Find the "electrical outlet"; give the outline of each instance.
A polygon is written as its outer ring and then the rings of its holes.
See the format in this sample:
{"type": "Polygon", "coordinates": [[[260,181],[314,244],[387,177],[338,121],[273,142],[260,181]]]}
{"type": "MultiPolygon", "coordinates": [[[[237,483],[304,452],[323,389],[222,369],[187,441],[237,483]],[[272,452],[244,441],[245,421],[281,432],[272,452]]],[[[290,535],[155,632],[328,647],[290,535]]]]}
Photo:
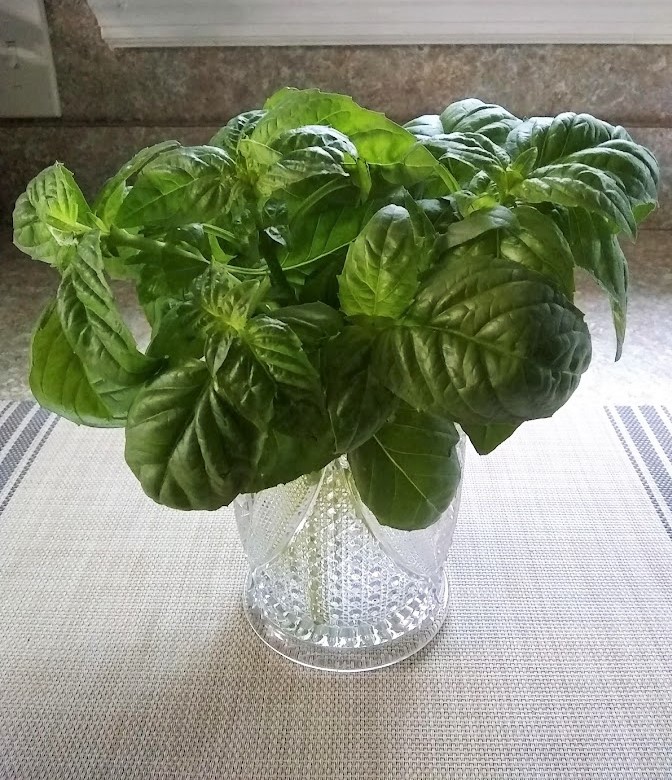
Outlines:
{"type": "Polygon", "coordinates": [[[47,23],[42,0],[0,0],[0,118],[59,117],[61,112],[47,23]]]}

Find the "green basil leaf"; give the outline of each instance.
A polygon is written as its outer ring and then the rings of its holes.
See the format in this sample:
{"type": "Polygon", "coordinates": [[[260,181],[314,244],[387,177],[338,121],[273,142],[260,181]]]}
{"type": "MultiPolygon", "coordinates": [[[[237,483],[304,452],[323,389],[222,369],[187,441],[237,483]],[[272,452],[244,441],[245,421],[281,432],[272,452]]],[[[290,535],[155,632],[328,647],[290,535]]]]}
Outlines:
{"type": "Polygon", "coordinates": [[[403,408],[364,444],[349,453],[348,457],[355,483],[364,502],[382,525],[407,530],[426,528],[438,520],[454,498],[460,481],[460,465],[456,447],[460,437],[453,423],[437,416],[403,408]]]}
{"type": "Polygon", "coordinates": [[[448,106],[440,116],[440,119],[444,133],[479,133],[499,145],[503,144],[513,129],[519,125],[522,121],[500,106],[493,104],[487,104],[477,99],[472,98],[455,102],[448,106]]]}
{"type": "Polygon", "coordinates": [[[228,153],[219,148],[207,146],[182,147],[162,153],[145,166],[139,173],[133,186],[120,207],[115,220],[117,227],[164,226],[170,227],[195,222],[214,222],[228,207],[234,173],[234,164],[228,153]]]}
{"type": "Polygon", "coordinates": [[[105,405],[104,398],[99,395],[95,384],[90,381],[81,360],[72,348],[64,333],[54,302],[50,302],[41,316],[34,333],[31,347],[29,384],[34,397],[40,405],[76,423],[96,427],[124,427],[125,416],[115,416],[105,405]]]}
{"type": "Polygon", "coordinates": [[[297,213],[290,224],[290,236],[286,248],[280,251],[279,259],[283,267],[288,268],[322,258],[345,246],[355,239],[371,215],[371,206],[367,204],[355,204],[350,202],[341,204],[330,204],[326,207],[320,204],[309,211],[297,213]]]}
{"type": "Polygon", "coordinates": [[[551,415],[565,403],[575,389],[590,360],[590,338],[581,313],[544,277],[515,262],[487,256],[483,257],[457,257],[448,262],[429,278],[419,291],[405,318],[395,326],[382,331],[375,344],[374,365],[379,377],[395,393],[415,408],[434,411],[462,423],[486,424],[496,422],[514,423],[551,415]]]}
{"type": "Polygon", "coordinates": [[[206,271],[207,264],[195,258],[191,259],[182,254],[171,251],[172,247],[168,246],[156,254],[140,253],[134,258],[134,263],[140,263],[136,287],[139,301],[145,312],[152,327],[157,325],[160,314],[169,307],[173,301],[184,300],[194,280],[206,271]]]}
{"type": "Polygon", "coordinates": [[[241,139],[239,146],[239,152],[244,161],[244,165],[249,175],[256,177],[271,166],[278,162],[282,157],[281,153],[267,145],[259,142],[249,137],[241,139]]]}
{"type": "Polygon", "coordinates": [[[341,151],[331,148],[312,147],[298,150],[284,157],[270,167],[256,182],[256,189],[263,200],[281,193],[283,197],[296,198],[304,197],[328,178],[337,177],[347,179],[348,173],[344,168],[341,151]]]}
{"type": "Polygon", "coordinates": [[[334,459],[333,442],[327,434],[314,439],[299,438],[273,430],[269,430],[251,483],[247,489],[252,493],[290,482],[304,475],[319,471],[334,459]]]}
{"type": "Polygon", "coordinates": [[[141,150],[112,177],[105,182],[93,205],[94,212],[101,218],[105,225],[112,225],[124,199],[130,190],[126,182],[134,176],[152,160],[164,152],[181,146],[177,141],[165,141],[141,150]]]}
{"type": "Polygon", "coordinates": [[[465,244],[482,235],[501,228],[517,229],[518,225],[517,219],[513,211],[503,206],[496,206],[491,208],[477,211],[463,219],[448,225],[444,232],[437,236],[436,251],[439,255],[458,246],[465,244]]]}
{"type": "Polygon", "coordinates": [[[533,146],[521,152],[510,165],[510,170],[516,173],[522,178],[527,178],[534,168],[537,160],[539,149],[533,146]]]}
{"type": "Polygon", "coordinates": [[[571,300],[574,290],[574,260],[571,248],[562,232],[550,217],[529,206],[517,206],[512,211],[518,223],[518,229],[509,227],[499,239],[498,255],[521,264],[544,275],[556,283],[561,291],[571,300]]]}
{"type": "Polygon", "coordinates": [[[89,377],[98,383],[97,390],[99,394],[106,393],[105,403],[116,416],[123,415],[140,387],[157,372],[160,365],[158,361],[140,353],[130,332],[121,317],[104,274],[98,233],[90,233],[81,240],[77,252],[64,272],[57,294],[57,309],[65,335],[73,350],[83,363],[89,377]]]}
{"type": "Polygon", "coordinates": [[[286,323],[263,315],[250,320],[245,330],[244,338],[254,355],[275,382],[276,389],[273,425],[282,432],[300,436],[317,437],[326,424],[323,395],[319,376],[304,350],[298,337],[286,323]]]}
{"type": "Polygon", "coordinates": [[[196,280],[194,300],[205,316],[203,323],[206,332],[235,330],[240,332],[244,329],[266,287],[261,280],[247,280],[239,282],[222,269],[211,267],[208,273],[196,280]]]}
{"type": "Polygon", "coordinates": [[[203,320],[203,313],[191,300],[175,302],[165,302],[157,308],[155,313],[152,338],[147,349],[147,356],[159,359],[168,359],[172,365],[177,365],[189,359],[196,359],[204,357],[206,337],[206,331],[203,320]]]}
{"type": "Polygon", "coordinates": [[[397,405],[397,399],[379,380],[371,368],[373,334],[359,326],[350,326],[327,344],[323,350],[322,369],[326,391],[326,400],[337,451],[346,452],[360,445],[378,430],[389,417],[397,405]]]}
{"type": "Polygon", "coordinates": [[[469,424],[462,425],[464,431],[470,440],[477,452],[481,455],[486,455],[490,453],[511,436],[518,428],[520,424],[498,423],[485,425],[469,424]]]}
{"type": "Polygon", "coordinates": [[[434,136],[422,142],[423,146],[429,150],[436,159],[448,166],[451,171],[458,181],[465,184],[479,171],[484,171],[493,178],[503,175],[505,169],[510,163],[510,158],[505,151],[486,136],[479,133],[452,133],[434,136]],[[453,163],[458,163],[461,167],[455,167],[453,163]]]}
{"type": "Polygon", "coordinates": [[[452,224],[463,218],[454,197],[449,195],[449,197],[423,198],[416,201],[418,205],[423,211],[433,226],[435,231],[439,233],[444,232],[452,224]]]}
{"type": "Polygon", "coordinates": [[[23,252],[35,259],[61,267],[65,266],[74,254],[81,236],[96,228],[96,220],[71,172],[59,162],[45,169],[29,182],[26,192],[19,197],[13,214],[14,226],[14,243],[23,252]]]}
{"type": "Polygon", "coordinates": [[[418,253],[415,246],[413,225],[407,209],[391,204],[381,209],[375,214],[350,246],[342,274],[339,278],[339,291],[342,310],[348,315],[363,314],[373,316],[395,317],[400,315],[410,304],[418,284],[418,253]]]}
{"type": "Polygon", "coordinates": [[[561,223],[565,230],[576,264],[585,269],[609,296],[617,342],[616,357],[617,361],[621,356],[626,327],[628,276],[628,268],[627,261],[616,236],[611,232],[610,227],[603,219],[582,209],[569,209],[561,223]]]}
{"type": "Polygon", "coordinates": [[[488,254],[512,260],[542,274],[552,280],[571,301],[574,291],[574,255],[563,233],[551,217],[529,206],[518,206],[510,210],[515,221],[496,231],[491,231],[476,240],[458,247],[454,251],[459,254],[476,256],[488,254]]]}
{"type": "Polygon", "coordinates": [[[252,110],[240,114],[234,117],[212,137],[208,143],[212,146],[223,148],[234,158],[238,155],[241,141],[249,137],[258,123],[262,119],[266,112],[262,110],[252,110]]]}
{"type": "Polygon", "coordinates": [[[253,428],[234,413],[216,392],[206,365],[200,361],[190,361],[161,375],[139,392],[129,412],[126,430],[126,461],[147,494],[158,503],[181,510],[213,510],[230,503],[246,486],[253,471],[254,447],[258,441],[253,428]]]}
{"type": "Polygon", "coordinates": [[[443,134],[446,132],[438,115],[423,115],[404,124],[403,127],[420,140],[443,134]]]}
{"type": "Polygon", "coordinates": [[[336,252],[321,259],[322,260],[309,268],[310,272],[306,275],[299,293],[299,299],[301,303],[318,302],[323,302],[335,309],[340,309],[338,290],[338,277],[342,271],[345,260],[344,252],[336,252]]]}
{"type": "Polygon", "coordinates": [[[554,118],[533,118],[523,123],[513,131],[507,140],[506,146],[512,157],[517,158],[533,149],[537,150],[536,169],[554,169],[560,166],[579,165],[588,167],[612,178],[617,187],[626,195],[634,212],[634,218],[638,222],[645,218],[656,205],[659,173],[656,159],[648,150],[636,144],[624,129],[599,120],[589,115],[566,112],[554,118]]]}
{"type": "Polygon", "coordinates": [[[211,337],[211,344],[206,347],[206,361],[215,377],[215,390],[235,410],[262,431],[266,431],[273,415],[273,405],[275,390],[275,383],[265,368],[257,359],[247,344],[241,339],[230,334],[211,337]]]}
{"type": "Polygon", "coordinates": [[[272,318],[287,324],[303,344],[310,347],[318,346],[322,342],[338,334],[343,326],[343,315],[337,310],[321,302],[310,302],[276,309],[272,313],[272,318]]]}
{"type": "Polygon", "coordinates": [[[413,135],[380,113],[365,109],[355,103],[350,97],[332,93],[321,92],[315,89],[301,90],[286,88],[273,95],[266,103],[267,114],[259,123],[251,136],[253,140],[269,145],[279,135],[286,130],[307,125],[329,125],[349,137],[363,159],[372,164],[388,165],[402,162],[416,140],[413,135]]]}
{"type": "Polygon", "coordinates": [[[657,202],[657,192],[659,180],[658,166],[655,157],[646,149],[629,140],[617,139],[605,142],[594,148],[579,150],[564,158],[566,163],[578,163],[590,166],[610,174],[621,186],[632,205],[636,220],[641,221],[654,209],[657,202]]]}
{"type": "Polygon", "coordinates": [[[528,203],[542,203],[546,202],[571,208],[582,208],[603,217],[610,222],[614,231],[622,230],[633,237],[637,228],[632,208],[625,191],[609,174],[588,166],[576,163],[552,165],[536,169],[532,177],[522,181],[512,189],[512,194],[528,203]]]}
{"type": "MultiPolygon", "coordinates": [[[[407,191],[404,191],[403,204],[404,208],[408,211],[413,229],[416,245],[419,251],[421,261],[433,259],[429,256],[434,246],[436,238],[436,230],[425,210],[407,191]]],[[[422,269],[423,265],[429,265],[429,263],[420,262],[418,266],[422,269]]]]}
{"type": "Polygon", "coordinates": [[[538,153],[536,160],[537,168],[551,164],[564,161],[566,157],[578,151],[595,147],[605,142],[615,139],[632,141],[631,137],[622,127],[613,125],[586,114],[578,114],[571,112],[566,112],[554,117],[533,117],[518,124],[511,132],[506,140],[505,147],[514,160],[529,148],[536,148],[538,153]]]}
{"type": "Polygon", "coordinates": [[[321,389],[318,375],[303,350],[300,340],[287,323],[262,315],[250,320],[245,331],[245,339],[255,356],[265,367],[278,386],[296,392],[319,396],[321,389]]]}

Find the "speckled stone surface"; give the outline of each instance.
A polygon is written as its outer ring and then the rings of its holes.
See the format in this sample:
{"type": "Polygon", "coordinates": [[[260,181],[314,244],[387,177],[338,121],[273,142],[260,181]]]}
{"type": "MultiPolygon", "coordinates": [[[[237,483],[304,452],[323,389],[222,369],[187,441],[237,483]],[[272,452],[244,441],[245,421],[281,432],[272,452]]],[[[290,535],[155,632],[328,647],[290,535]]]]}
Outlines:
{"type": "Polygon", "coordinates": [[[63,112],[63,120],[0,123],[0,224],[8,224],[13,203],[33,174],[58,158],[71,165],[89,192],[135,150],[153,141],[173,136],[188,143],[208,138],[200,129],[220,125],[240,111],[261,105],[267,96],[282,86],[315,87],[348,93],[363,104],[402,121],[422,113],[439,111],[451,101],[472,95],[503,104],[518,115],[555,114],[565,110],[587,111],[607,120],[624,124],[659,156],[665,175],[660,209],[646,227],[672,227],[672,46],[522,45],[187,48],[112,50],[102,41],[95,17],[85,0],[45,0],[63,112]]]}
{"type": "MultiPolygon", "coordinates": [[[[631,269],[631,287],[628,334],[622,359],[617,363],[613,362],[615,346],[608,305],[596,287],[587,279],[580,279],[577,304],[585,312],[593,338],[594,360],[571,402],[611,403],[672,402],[672,231],[650,231],[642,233],[636,246],[626,247],[631,269]]],[[[16,399],[30,396],[27,381],[29,344],[33,326],[42,308],[55,291],[58,282],[56,271],[43,264],[26,258],[10,245],[7,235],[0,239],[0,397],[16,399]]],[[[122,312],[140,343],[147,341],[147,326],[136,302],[133,289],[127,284],[116,284],[115,288],[122,312]]]]}
{"type": "Polygon", "coordinates": [[[85,0],[45,0],[64,115],[67,121],[140,124],[216,124],[223,118],[256,106],[280,86],[317,87],[347,92],[362,103],[399,119],[434,110],[470,94],[500,102],[519,115],[558,113],[569,108],[583,110],[626,124],[645,126],[672,126],[672,46],[572,46],[534,45],[298,47],[190,48],[111,50],[101,40],[96,21],[85,0]]]}

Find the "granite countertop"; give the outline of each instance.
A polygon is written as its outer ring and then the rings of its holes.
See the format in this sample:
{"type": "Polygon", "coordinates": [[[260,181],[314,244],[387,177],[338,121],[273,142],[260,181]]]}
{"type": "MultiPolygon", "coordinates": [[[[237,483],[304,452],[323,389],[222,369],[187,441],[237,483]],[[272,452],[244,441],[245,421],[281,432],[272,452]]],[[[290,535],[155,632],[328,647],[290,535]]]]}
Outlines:
{"type": "MultiPolygon", "coordinates": [[[[622,359],[617,363],[613,362],[615,343],[608,304],[605,297],[587,277],[578,279],[577,305],[585,312],[593,338],[593,362],[574,398],[597,403],[619,403],[668,402],[672,382],[672,230],[642,230],[636,245],[624,247],[630,262],[630,297],[628,330],[622,359]]],[[[13,247],[9,236],[5,234],[0,240],[0,399],[21,399],[31,395],[27,385],[28,357],[32,329],[42,308],[55,291],[58,281],[57,273],[48,266],[25,257],[13,247]]],[[[123,316],[140,342],[146,342],[148,330],[131,285],[124,283],[114,283],[123,316]]]]}

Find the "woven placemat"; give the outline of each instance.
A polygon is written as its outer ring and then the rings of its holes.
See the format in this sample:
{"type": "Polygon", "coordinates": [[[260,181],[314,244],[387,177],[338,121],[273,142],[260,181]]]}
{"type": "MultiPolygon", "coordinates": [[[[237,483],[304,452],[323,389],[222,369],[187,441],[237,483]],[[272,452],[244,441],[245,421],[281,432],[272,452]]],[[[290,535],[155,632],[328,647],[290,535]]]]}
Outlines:
{"type": "Polygon", "coordinates": [[[246,568],[231,512],[179,513],[159,507],[146,499],[122,460],[123,432],[80,429],[26,402],[0,406],[0,779],[121,778],[380,779],[619,778],[670,780],[672,773],[672,419],[661,407],[567,408],[550,420],[530,423],[487,459],[468,455],[462,507],[451,558],[451,616],[436,641],[411,660],[389,669],[352,677],[315,672],[290,664],[264,648],[241,615],[240,594],[246,568]]]}

